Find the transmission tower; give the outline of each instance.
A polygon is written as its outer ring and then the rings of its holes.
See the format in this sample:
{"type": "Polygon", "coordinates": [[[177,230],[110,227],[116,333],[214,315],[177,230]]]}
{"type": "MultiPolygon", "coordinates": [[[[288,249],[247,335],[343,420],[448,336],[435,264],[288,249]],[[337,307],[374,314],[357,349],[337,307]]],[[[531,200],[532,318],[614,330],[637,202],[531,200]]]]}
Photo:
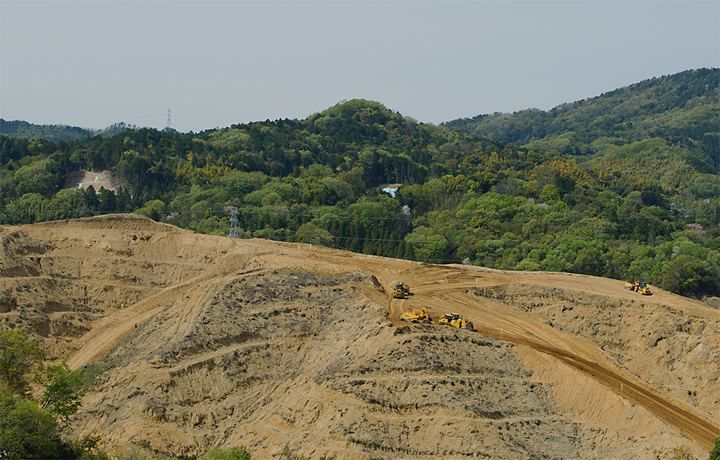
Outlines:
{"type": "Polygon", "coordinates": [[[231,217],[229,223],[230,231],[228,236],[231,238],[239,238],[238,229],[239,222],[237,216],[237,210],[233,209],[232,211],[231,209],[231,217]]]}
{"type": "Polygon", "coordinates": [[[169,107],[168,111],[167,120],[167,126],[166,130],[169,131],[171,130],[171,112],[169,107]]]}

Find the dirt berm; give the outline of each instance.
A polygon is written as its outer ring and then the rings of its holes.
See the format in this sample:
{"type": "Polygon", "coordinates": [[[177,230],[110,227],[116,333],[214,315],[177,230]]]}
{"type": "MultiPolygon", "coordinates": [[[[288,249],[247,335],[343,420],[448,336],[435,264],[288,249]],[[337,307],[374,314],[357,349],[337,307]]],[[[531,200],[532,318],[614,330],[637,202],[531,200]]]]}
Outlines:
{"type": "Polygon", "coordinates": [[[198,453],[210,446],[246,445],[256,459],[272,459],[286,447],[312,458],[367,459],[489,458],[494,459],[667,459],[681,446],[704,459],[720,431],[720,310],[655,288],[651,297],[624,290],[622,281],[570,274],[497,271],[468,266],[438,266],[356,254],[307,245],[206,236],[135,216],[109,216],[0,229],[0,326],[30,328],[54,360],[64,359],[73,367],[100,374],[71,423],[74,435],[100,435],[108,447],[135,445],[174,455],[198,453]],[[474,322],[475,332],[436,325],[439,316],[450,311],[466,315],[474,322]],[[424,307],[431,313],[433,325],[415,325],[398,321],[400,311],[424,307]],[[409,284],[412,294],[407,300],[391,299],[391,288],[398,280],[409,284]]]}

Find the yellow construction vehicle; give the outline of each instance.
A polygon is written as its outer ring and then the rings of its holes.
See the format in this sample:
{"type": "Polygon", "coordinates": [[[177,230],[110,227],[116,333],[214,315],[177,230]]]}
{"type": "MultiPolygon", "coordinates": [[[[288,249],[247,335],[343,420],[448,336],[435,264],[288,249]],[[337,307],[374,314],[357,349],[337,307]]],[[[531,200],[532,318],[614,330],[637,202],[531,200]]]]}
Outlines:
{"type": "Polygon", "coordinates": [[[635,280],[635,282],[631,284],[629,284],[629,289],[632,291],[641,293],[643,295],[652,295],[652,293],[649,287],[646,282],[637,280],[635,280]]]}
{"type": "Polygon", "coordinates": [[[430,324],[431,320],[427,312],[426,308],[423,308],[419,311],[416,310],[404,312],[399,315],[399,319],[405,321],[419,323],[426,323],[430,324]]]}
{"type": "Polygon", "coordinates": [[[404,299],[405,298],[410,294],[410,290],[409,286],[408,286],[402,282],[401,282],[397,284],[396,285],[394,293],[394,298],[404,299]]]}
{"type": "Polygon", "coordinates": [[[463,328],[472,331],[473,329],[473,323],[469,321],[466,317],[458,314],[446,314],[439,319],[439,324],[450,325],[459,328],[463,328]]]}

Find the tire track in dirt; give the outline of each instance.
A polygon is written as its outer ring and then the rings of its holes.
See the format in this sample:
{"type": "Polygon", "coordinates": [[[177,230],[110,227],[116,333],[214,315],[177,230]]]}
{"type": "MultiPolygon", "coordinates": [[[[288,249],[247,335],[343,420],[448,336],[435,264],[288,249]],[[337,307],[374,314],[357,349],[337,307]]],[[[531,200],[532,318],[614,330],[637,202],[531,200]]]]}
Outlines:
{"type": "MultiPolygon", "coordinates": [[[[528,346],[553,357],[590,376],[615,393],[634,403],[641,405],[658,417],[708,449],[713,448],[715,438],[720,437],[720,426],[695,410],[654,389],[611,361],[595,345],[555,329],[520,312],[486,298],[479,299],[469,293],[472,288],[499,286],[513,282],[525,282],[550,287],[636,300],[637,297],[624,290],[622,281],[564,273],[512,272],[464,266],[439,266],[385,258],[345,253],[340,256],[335,251],[306,245],[305,252],[323,253],[323,259],[342,265],[350,264],[376,276],[386,288],[388,314],[391,322],[396,325],[406,324],[397,319],[397,315],[403,311],[426,307],[435,321],[441,314],[453,312],[464,314],[473,321],[476,331],[509,342],[528,346]],[[393,299],[391,287],[401,280],[410,285],[412,295],[407,299],[393,299]]],[[[716,315],[684,298],[656,290],[656,295],[642,298],[643,302],[676,304],[680,307],[708,316],[716,315]]]]}
{"type": "MultiPolygon", "coordinates": [[[[590,376],[612,391],[633,403],[641,405],[658,417],[709,450],[713,447],[715,438],[720,437],[720,427],[707,417],[652,388],[612,362],[594,345],[555,329],[520,312],[486,298],[473,298],[466,289],[475,287],[475,283],[461,282],[455,284],[434,282],[418,286],[413,290],[420,297],[412,299],[416,309],[426,305],[435,320],[444,313],[454,312],[466,315],[474,324],[475,331],[509,342],[528,346],[538,351],[545,353],[590,376]]],[[[403,300],[391,303],[391,314],[406,308],[403,300]]]]}
{"type": "MultiPolygon", "coordinates": [[[[709,450],[713,448],[715,438],[720,437],[720,426],[695,410],[657,391],[611,361],[595,346],[581,339],[562,332],[491,300],[471,298],[468,290],[478,287],[489,287],[515,282],[526,282],[540,285],[615,297],[637,299],[624,290],[622,281],[572,274],[558,273],[512,272],[456,266],[437,266],[376,257],[371,261],[353,254],[346,254],[341,258],[329,251],[318,251],[339,264],[346,264],[350,261],[380,279],[383,285],[392,287],[395,282],[403,281],[409,284],[413,295],[407,299],[394,299],[388,288],[388,318],[396,325],[404,324],[396,316],[403,311],[427,307],[434,320],[445,313],[456,312],[467,316],[473,321],[476,331],[506,341],[527,346],[553,357],[590,376],[615,393],[634,403],[641,405],[658,417],[709,450]]],[[[643,298],[644,302],[676,304],[704,316],[717,314],[684,298],[656,290],[656,296],[643,298]]]]}
{"type": "MultiPolygon", "coordinates": [[[[475,288],[499,286],[514,282],[520,282],[629,299],[640,299],[644,302],[662,303],[712,316],[696,303],[661,291],[649,298],[642,298],[622,290],[622,282],[570,274],[552,273],[519,273],[458,266],[440,266],[362,255],[313,246],[252,240],[237,243],[231,253],[218,259],[202,274],[184,283],[169,287],[123,310],[96,322],[81,340],[84,346],[67,360],[73,369],[94,361],[132,332],[135,326],[149,319],[168,305],[188,294],[188,304],[201,304],[204,287],[229,274],[252,259],[267,254],[291,260],[298,267],[332,266],[349,270],[360,270],[376,276],[385,288],[384,293],[370,284],[362,287],[368,299],[386,307],[391,322],[398,325],[397,315],[400,311],[427,307],[433,319],[444,313],[455,312],[469,316],[478,332],[512,343],[528,346],[576,369],[632,403],[641,405],[660,419],[710,450],[720,433],[717,423],[639,380],[613,362],[596,346],[584,340],[553,328],[529,315],[488,298],[477,297],[470,291],[475,288]],[[398,281],[409,283],[413,295],[406,300],[392,299],[390,288],[398,281]]],[[[186,334],[197,320],[198,308],[185,308],[182,314],[186,316],[177,326],[176,335],[186,334]]]]}
{"type": "MultiPolygon", "coordinates": [[[[71,369],[77,369],[97,360],[134,331],[134,329],[193,289],[198,288],[203,284],[218,277],[223,277],[244,265],[257,254],[245,254],[231,253],[226,255],[209,268],[206,272],[184,283],[169,287],[122,310],[106,317],[92,325],[90,332],[80,339],[85,344],[66,360],[68,365],[71,369]]],[[[192,327],[193,321],[189,319],[186,323],[186,329],[192,327]]]]}

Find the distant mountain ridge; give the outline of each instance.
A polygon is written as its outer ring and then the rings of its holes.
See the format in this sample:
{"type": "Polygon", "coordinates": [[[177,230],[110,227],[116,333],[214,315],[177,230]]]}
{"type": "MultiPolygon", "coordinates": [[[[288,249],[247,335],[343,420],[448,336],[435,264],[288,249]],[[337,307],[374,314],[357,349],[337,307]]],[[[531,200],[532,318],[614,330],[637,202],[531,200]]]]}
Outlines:
{"type": "Polygon", "coordinates": [[[20,120],[8,121],[0,118],[0,134],[4,134],[12,137],[27,139],[38,137],[56,142],[61,141],[74,141],[98,135],[105,137],[121,132],[127,129],[133,129],[137,127],[122,122],[111,125],[104,129],[100,130],[64,125],[39,125],[20,120]]]}
{"type": "Polygon", "coordinates": [[[544,151],[555,150],[565,155],[582,156],[601,156],[617,147],[648,139],[661,139],[671,146],[676,146],[686,151],[694,165],[709,172],[716,172],[720,166],[720,68],[704,68],[647,80],[588,99],[560,105],[548,111],[529,109],[511,114],[497,113],[450,121],[442,124],[451,129],[458,129],[467,134],[544,151]]]}
{"type": "Polygon", "coordinates": [[[77,140],[94,136],[95,131],[88,129],[78,127],[63,125],[39,125],[20,120],[7,121],[0,118],[0,134],[4,134],[8,136],[29,139],[27,138],[39,137],[54,141],[67,140],[77,140]]]}

